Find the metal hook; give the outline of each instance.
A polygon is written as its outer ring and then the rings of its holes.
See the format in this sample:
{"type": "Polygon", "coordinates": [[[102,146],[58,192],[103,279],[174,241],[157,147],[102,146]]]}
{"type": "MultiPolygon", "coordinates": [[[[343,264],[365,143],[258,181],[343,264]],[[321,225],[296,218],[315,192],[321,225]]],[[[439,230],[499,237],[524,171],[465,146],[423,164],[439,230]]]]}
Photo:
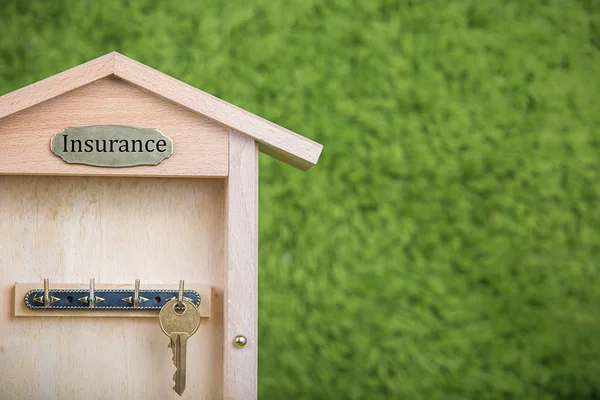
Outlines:
{"type": "Polygon", "coordinates": [[[46,278],[44,280],[44,293],[43,298],[44,304],[46,308],[50,306],[51,302],[49,292],[49,280],[50,279],[46,278]]]}
{"type": "Polygon", "coordinates": [[[190,298],[184,297],[184,280],[180,280],[179,283],[179,288],[178,293],[176,297],[171,298],[171,300],[175,299],[179,302],[175,305],[175,309],[177,312],[177,310],[181,311],[185,310],[186,304],[182,301],[186,300],[191,302],[190,298]]]}
{"type": "Polygon", "coordinates": [[[140,279],[136,279],[135,281],[134,288],[134,296],[130,296],[122,300],[126,302],[132,304],[134,308],[138,308],[140,303],[141,304],[146,302],[150,300],[149,299],[141,296],[139,295],[140,289],[140,279]]]}
{"type": "Polygon", "coordinates": [[[88,304],[90,308],[94,308],[96,304],[106,300],[103,298],[95,295],[95,279],[91,277],[90,282],[90,292],[89,296],[86,296],[78,299],[78,301],[88,304]]]}
{"type": "Polygon", "coordinates": [[[133,305],[136,309],[139,305],[139,297],[140,283],[140,279],[135,279],[134,290],[133,305]]]}
{"type": "Polygon", "coordinates": [[[181,303],[183,302],[184,286],[184,280],[180,280],[179,285],[178,298],[178,302],[181,303]]]}
{"type": "Polygon", "coordinates": [[[96,302],[95,293],[95,280],[96,279],[92,278],[90,280],[90,287],[89,304],[90,308],[94,308],[96,302]]]}
{"type": "Polygon", "coordinates": [[[44,289],[43,294],[44,295],[35,297],[32,299],[36,302],[42,303],[46,309],[47,308],[51,306],[50,305],[60,300],[61,299],[53,296],[50,296],[49,289],[49,279],[45,278],[43,282],[44,282],[44,289]]]}

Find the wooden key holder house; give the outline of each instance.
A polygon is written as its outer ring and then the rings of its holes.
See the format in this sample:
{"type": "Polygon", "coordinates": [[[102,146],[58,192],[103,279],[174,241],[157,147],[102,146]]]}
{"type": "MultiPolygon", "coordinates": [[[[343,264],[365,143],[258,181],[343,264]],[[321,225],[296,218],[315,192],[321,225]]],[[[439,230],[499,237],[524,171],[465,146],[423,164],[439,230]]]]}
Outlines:
{"type": "Polygon", "coordinates": [[[323,146],[115,52],[109,54],[0,97],[0,384],[1,398],[178,398],[172,390],[173,366],[167,340],[158,325],[156,308],[177,290],[180,279],[185,281],[186,292],[198,302],[202,320],[198,331],[187,343],[187,387],[184,397],[197,398],[253,399],[257,396],[258,155],[260,151],[305,171],[316,164],[323,146]]]}

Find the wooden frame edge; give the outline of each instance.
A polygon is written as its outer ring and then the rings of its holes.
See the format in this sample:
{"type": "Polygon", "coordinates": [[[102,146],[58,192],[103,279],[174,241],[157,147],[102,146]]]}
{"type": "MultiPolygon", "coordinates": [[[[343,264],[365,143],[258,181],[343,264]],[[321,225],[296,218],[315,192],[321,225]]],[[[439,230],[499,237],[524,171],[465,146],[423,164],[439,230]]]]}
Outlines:
{"type": "Polygon", "coordinates": [[[224,306],[223,382],[225,399],[257,399],[258,363],[258,190],[258,143],[251,137],[230,129],[229,146],[229,175],[226,186],[225,217],[226,252],[224,306]],[[233,341],[238,334],[247,337],[247,344],[239,348],[234,345],[233,341]]]}

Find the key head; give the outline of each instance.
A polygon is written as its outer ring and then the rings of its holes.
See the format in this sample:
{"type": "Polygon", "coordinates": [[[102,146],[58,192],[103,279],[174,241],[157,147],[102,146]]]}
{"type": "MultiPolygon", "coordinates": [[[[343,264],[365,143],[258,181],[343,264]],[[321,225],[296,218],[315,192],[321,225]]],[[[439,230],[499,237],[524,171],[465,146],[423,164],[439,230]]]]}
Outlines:
{"type": "Polygon", "coordinates": [[[177,298],[175,298],[168,301],[162,308],[159,313],[159,320],[162,331],[169,337],[172,333],[185,333],[189,336],[192,336],[198,329],[200,322],[200,315],[198,310],[194,304],[191,301],[184,298],[182,303],[180,304],[177,298]]]}

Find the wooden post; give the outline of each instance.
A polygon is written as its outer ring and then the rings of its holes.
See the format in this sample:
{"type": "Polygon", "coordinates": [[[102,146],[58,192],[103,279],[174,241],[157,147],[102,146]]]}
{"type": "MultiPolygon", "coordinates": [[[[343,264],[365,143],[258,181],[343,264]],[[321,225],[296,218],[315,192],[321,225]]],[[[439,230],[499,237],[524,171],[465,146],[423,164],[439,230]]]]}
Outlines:
{"type": "Polygon", "coordinates": [[[257,380],[258,366],[257,361],[258,339],[258,206],[258,146],[254,139],[230,129],[229,138],[229,174],[226,185],[226,252],[224,307],[224,358],[224,399],[257,399],[257,380]],[[244,335],[247,339],[247,344],[239,349],[233,342],[236,335],[244,335]]]}

